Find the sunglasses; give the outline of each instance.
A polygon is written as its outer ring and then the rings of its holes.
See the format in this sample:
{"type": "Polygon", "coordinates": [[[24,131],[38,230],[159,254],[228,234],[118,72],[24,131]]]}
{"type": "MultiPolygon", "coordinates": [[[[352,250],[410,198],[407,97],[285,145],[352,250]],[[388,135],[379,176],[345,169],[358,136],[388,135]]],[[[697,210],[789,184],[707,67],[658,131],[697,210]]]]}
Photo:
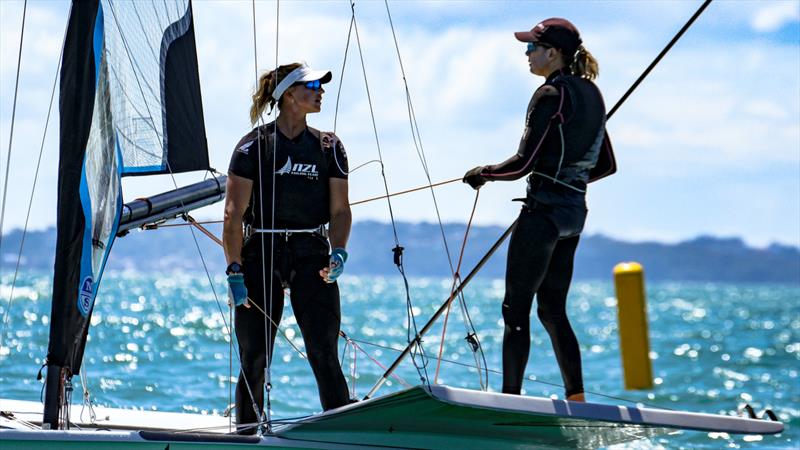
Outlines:
{"type": "Polygon", "coordinates": [[[528,42],[527,45],[527,49],[525,54],[527,55],[535,51],[536,51],[537,48],[541,47],[546,49],[549,48],[553,48],[550,45],[539,42],[528,42]]]}
{"type": "Polygon", "coordinates": [[[302,84],[307,88],[316,91],[320,90],[321,86],[321,84],[320,80],[315,80],[313,81],[309,81],[302,84]]]}

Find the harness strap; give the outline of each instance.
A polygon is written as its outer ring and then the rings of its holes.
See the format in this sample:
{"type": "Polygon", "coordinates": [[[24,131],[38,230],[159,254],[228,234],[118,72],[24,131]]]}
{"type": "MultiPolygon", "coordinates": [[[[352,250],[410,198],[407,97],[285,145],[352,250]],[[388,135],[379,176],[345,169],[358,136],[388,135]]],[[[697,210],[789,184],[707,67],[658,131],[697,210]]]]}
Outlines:
{"type": "Polygon", "coordinates": [[[300,233],[308,233],[310,234],[315,233],[327,238],[328,236],[328,231],[324,224],[316,228],[300,229],[268,229],[254,228],[249,225],[245,226],[244,234],[245,240],[249,238],[254,234],[262,233],[265,234],[284,234],[287,238],[293,234],[300,233]]]}

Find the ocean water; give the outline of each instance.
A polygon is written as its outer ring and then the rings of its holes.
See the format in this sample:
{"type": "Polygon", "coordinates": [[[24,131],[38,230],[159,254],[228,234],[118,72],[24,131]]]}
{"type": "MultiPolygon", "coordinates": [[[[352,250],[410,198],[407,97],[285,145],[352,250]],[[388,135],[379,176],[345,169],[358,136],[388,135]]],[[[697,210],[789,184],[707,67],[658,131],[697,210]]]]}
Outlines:
{"type": "MultiPolygon", "coordinates": [[[[626,391],[623,387],[613,288],[610,282],[575,282],[570,293],[569,312],[582,349],[587,397],[590,401],[614,404],[633,404],[710,413],[733,414],[746,402],[757,410],[772,409],[786,425],[786,431],[779,436],[731,436],[691,432],[636,442],[637,448],[799,448],[800,437],[800,285],[658,284],[648,285],[648,313],[655,388],[647,391],[626,391]]],[[[85,382],[94,404],[135,409],[220,414],[230,402],[230,381],[236,379],[238,363],[225,330],[228,319],[223,276],[213,279],[213,288],[206,275],[179,273],[163,275],[123,272],[106,274],[97,300],[84,361],[85,382]]],[[[349,276],[341,281],[343,329],[357,344],[357,349],[340,340],[340,356],[354,396],[363,396],[392,361],[407,341],[405,295],[401,278],[349,276]]],[[[11,276],[5,275],[0,286],[0,317],[6,317],[0,349],[0,391],[5,398],[39,400],[43,384],[35,379],[46,355],[50,318],[51,281],[48,274],[22,273],[17,280],[9,310],[11,276]]],[[[298,417],[320,410],[314,377],[302,355],[303,343],[289,306],[282,322],[283,337],[278,337],[272,371],[273,387],[271,394],[273,417],[298,417]]],[[[477,280],[465,290],[466,312],[481,341],[490,390],[500,390],[502,332],[500,306],[503,293],[503,280],[477,280]]],[[[476,357],[464,338],[467,332],[464,309],[455,306],[449,317],[438,381],[449,385],[478,389],[482,382],[475,368],[476,357]]],[[[533,314],[532,347],[524,393],[539,396],[562,396],[561,380],[550,342],[533,314]]],[[[423,343],[427,359],[417,356],[418,371],[408,359],[379,393],[401,389],[406,384],[419,384],[421,376],[435,378],[442,332],[441,319],[423,343]]],[[[419,278],[409,280],[417,327],[421,327],[449,293],[451,280],[419,278]]],[[[75,403],[81,402],[82,381],[76,380],[75,403]]]]}

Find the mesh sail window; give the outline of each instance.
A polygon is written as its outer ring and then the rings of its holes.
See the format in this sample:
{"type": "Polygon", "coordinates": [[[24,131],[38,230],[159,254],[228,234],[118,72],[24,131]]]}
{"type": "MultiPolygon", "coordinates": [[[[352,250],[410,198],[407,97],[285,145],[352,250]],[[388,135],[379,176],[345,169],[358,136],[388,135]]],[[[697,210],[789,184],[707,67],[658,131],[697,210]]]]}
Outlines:
{"type": "Polygon", "coordinates": [[[101,4],[104,12],[105,38],[105,53],[108,61],[109,90],[114,125],[123,160],[122,175],[139,175],[183,172],[208,169],[209,165],[199,80],[191,3],[187,0],[147,1],[102,0],[101,4]]]}

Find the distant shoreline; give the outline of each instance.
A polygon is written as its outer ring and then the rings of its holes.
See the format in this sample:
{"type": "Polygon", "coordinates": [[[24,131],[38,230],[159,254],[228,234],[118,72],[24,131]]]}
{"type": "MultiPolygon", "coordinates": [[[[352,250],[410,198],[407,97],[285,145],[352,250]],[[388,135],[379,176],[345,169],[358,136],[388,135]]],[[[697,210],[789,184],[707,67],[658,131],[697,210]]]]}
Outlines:
{"type": "MultiPolygon", "coordinates": [[[[800,248],[781,244],[773,244],[765,248],[750,247],[741,239],[704,236],[673,244],[650,242],[627,242],[600,235],[583,235],[576,257],[574,280],[610,280],[613,266],[622,261],[637,261],[644,266],[647,278],[651,281],[761,283],[800,284],[800,248]]],[[[187,228],[175,227],[143,232],[132,232],[127,236],[117,239],[108,261],[108,270],[132,269],[142,272],[170,272],[176,270],[193,271],[202,270],[194,240],[187,228]]],[[[358,275],[395,275],[399,272],[392,262],[393,233],[390,224],[373,221],[354,222],[348,249],[350,257],[345,271],[358,275]]],[[[397,230],[401,245],[405,248],[404,265],[407,275],[417,277],[451,277],[438,224],[397,222],[397,230]]],[[[56,243],[55,228],[27,233],[20,269],[52,270],[56,243]]],[[[461,272],[464,277],[504,231],[501,226],[472,226],[461,272]]],[[[223,273],[225,265],[220,247],[201,234],[195,233],[206,263],[212,272],[223,273]]],[[[14,230],[3,236],[2,259],[3,271],[7,273],[15,265],[22,235],[21,230],[14,230]]],[[[498,250],[478,276],[489,278],[504,278],[506,246],[498,250]]],[[[444,224],[451,254],[455,258],[462,242],[465,224],[444,224]]],[[[221,227],[216,224],[208,228],[217,235],[221,234],[221,227]]]]}

